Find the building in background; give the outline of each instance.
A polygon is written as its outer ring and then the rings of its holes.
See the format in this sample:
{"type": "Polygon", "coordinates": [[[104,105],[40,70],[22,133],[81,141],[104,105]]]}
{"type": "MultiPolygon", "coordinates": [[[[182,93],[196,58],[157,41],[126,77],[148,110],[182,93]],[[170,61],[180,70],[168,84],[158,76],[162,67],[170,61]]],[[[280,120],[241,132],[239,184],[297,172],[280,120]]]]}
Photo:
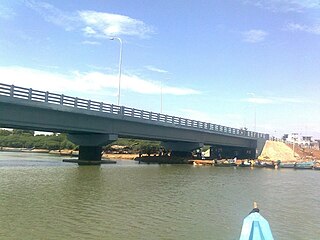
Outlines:
{"type": "Polygon", "coordinates": [[[302,135],[298,133],[293,133],[289,134],[284,134],[283,138],[283,142],[284,141],[287,143],[293,144],[293,143],[305,148],[315,148],[319,149],[320,140],[315,140],[311,139],[313,138],[312,136],[302,135]]]}

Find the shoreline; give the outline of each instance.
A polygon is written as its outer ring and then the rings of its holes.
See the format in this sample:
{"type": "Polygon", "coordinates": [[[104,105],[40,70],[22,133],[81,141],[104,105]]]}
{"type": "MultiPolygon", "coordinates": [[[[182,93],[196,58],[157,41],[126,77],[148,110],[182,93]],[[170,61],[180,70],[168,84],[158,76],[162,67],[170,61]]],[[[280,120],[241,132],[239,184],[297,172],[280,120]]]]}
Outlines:
{"type": "Polygon", "coordinates": [[[66,149],[60,150],[56,150],[40,149],[20,148],[4,147],[0,147],[0,152],[15,152],[32,153],[42,153],[59,155],[66,156],[78,156],[79,151],[70,150],[66,149]]]}
{"type": "MultiPolygon", "coordinates": [[[[147,154],[140,155],[137,153],[102,153],[102,159],[119,160],[135,160],[141,162],[154,163],[158,162],[162,163],[166,162],[172,163],[176,162],[183,163],[181,162],[187,163],[190,159],[169,159],[172,161],[168,161],[168,158],[163,156],[153,155],[148,156],[147,154]]],[[[75,150],[63,149],[59,150],[37,149],[24,148],[4,147],[0,147],[0,152],[15,152],[32,153],[36,153],[51,154],[69,157],[76,157],[79,155],[79,151],[75,150]]],[[[282,163],[295,163],[308,162],[312,161],[319,162],[319,158],[315,157],[311,158],[296,158],[294,159],[286,159],[282,160],[279,158],[282,163]]],[[[275,159],[263,157],[262,153],[256,160],[258,160],[269,163],[278,161],[275,159]]]]}
{"type": "MultiPolygon", "coordinates": [[[[79,155],[79,151],[75,150],[70,150],[66,149],[58,150],[38,149],[21,148],[5,147],[0,147],[0,152],[14,152],[33,153],[41,153],[58,155],[62,156],[66,156],[75,157],[79,155]]],[[[109,153],[105,153],[101,155],[103,159],[122,160],[133,160],[140,155],[138,154],[129,154],[109,153]]]]}

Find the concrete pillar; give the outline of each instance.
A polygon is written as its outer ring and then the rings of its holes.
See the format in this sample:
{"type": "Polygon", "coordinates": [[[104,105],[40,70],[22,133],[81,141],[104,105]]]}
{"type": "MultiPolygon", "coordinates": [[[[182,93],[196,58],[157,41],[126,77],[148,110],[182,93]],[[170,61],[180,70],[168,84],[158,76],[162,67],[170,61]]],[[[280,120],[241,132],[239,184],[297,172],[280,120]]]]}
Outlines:
{"type": "Polygon", "coordinates": [[[80,165],[98,165],[108,163],[116,163],[112,161],[101,160],[102,150],[102,146],[109,144],[114,141],[117,140],[118,136],[114,134],[104,134],[84,133],[79,133],[75,134],[68,134],[68,139],[79,146],[79,158],[76,160],[70,160],[64,159],[63,162],[72,162],[77,163],[80,165]]]}
{"type": "MultiPolygon", "coordinates": [[[[84,161],[90,161],[92,162],[101,161],[102,146],[79,146],[79,160],[84,161]]],[[[80,162],[79,165],[81,165],[80,162]]]]}

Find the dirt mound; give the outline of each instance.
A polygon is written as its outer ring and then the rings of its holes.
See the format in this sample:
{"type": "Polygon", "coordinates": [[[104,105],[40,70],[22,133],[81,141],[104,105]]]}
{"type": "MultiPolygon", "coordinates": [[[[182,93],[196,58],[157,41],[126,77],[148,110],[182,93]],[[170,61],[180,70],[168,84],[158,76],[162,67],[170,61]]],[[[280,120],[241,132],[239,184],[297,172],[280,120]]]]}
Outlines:
{"type": "MultiPolygon", "coordinates": [[[[318,149],[311,148],[301,147],[297,145],[295,147],[295,153],[300,156],[299,157],[305,161],[316,160],[320,160],[320,150],[318,149]]],[[[292,144],[288,144],[289,148],[292,148],[292,144]]]]}
{"type": "Polygon", "coordinates": [[[258,159],[265,161],[275,161],[280,160],[284,162],[293,162],[300,161],[300,158],[298,154],[293,154],[293,149],[289,147],[289,146],[282,142],[268,141],[267,141],[265,145],[261,154],[258,159]]]}

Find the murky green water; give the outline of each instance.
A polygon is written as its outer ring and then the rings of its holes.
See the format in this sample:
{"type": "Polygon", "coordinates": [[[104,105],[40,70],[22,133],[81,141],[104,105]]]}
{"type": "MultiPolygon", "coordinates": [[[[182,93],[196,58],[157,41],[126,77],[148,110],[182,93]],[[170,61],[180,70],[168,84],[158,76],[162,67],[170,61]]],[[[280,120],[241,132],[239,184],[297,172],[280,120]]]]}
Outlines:
{"type": "Polygon", "coordinates": [[[61,158],[43,154],[17,153],[0,153],[0,239],[124,239],[128,240],[139,239],[238,239],[243,219],[251,209],[253,201],[257,201],[262,214],[270,223],[275,239],[320,239],[320,171],[282,169],[284,170],[205,167],[194,167],[190,165],[140,165],[130,161],[120,161],[115,165],[104,165],[100,167],[79,167],[74,164],[61,163],[61,158]]]}

